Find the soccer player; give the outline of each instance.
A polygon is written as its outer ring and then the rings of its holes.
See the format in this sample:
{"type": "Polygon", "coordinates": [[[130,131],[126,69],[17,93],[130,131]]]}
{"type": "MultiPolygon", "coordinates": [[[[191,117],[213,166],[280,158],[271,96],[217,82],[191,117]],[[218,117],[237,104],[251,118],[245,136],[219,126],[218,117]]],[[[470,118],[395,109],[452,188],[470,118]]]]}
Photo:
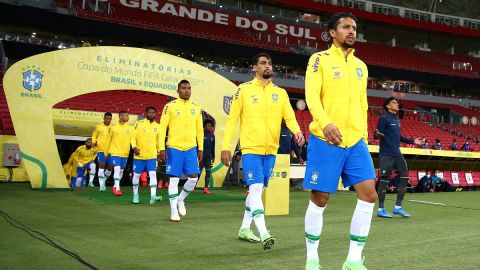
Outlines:
{"type": "Polygon", "coordinates": [[[181,220],[179,215],[186,216],[186,211],[184,200],[195,187],[198,180],[199,170],[199,162],[201,162],[203,155],[203,147],[204,139],[201,109],[190,101],[191,91],[191,86],[188,80],[181,80],[178,84],[177,91],[179,98],[166,104],[163,110],[160,122],[160,132],[159,136],[160,150],[160,160],[166,160],[166,174],[170,177],[168,191],[171,209],[170,221],[177,222],[181,220]],[[179,180],[182,175],[187,175],[188,178],[184,185],[180,195],[178,195],[178,186],[179,180]],[[168,129],[168,137],[165,150],[165,139],[167,127],[168,129]]]}
{"type": "Polygon", "coordinates": [[[132,181],[133,193],[133,204],[139,204],[139,197],[138,190],[140,174],[147,170],[150,179],[149,184],[151,193],[150,204],[153,204],[157,201],[162,199],[162,196],[156,197],[157,183],[156,171],[157,169],[157,157],[159,150],[159,133],[160,125],[155,121],[156,107],[146,107],[146,119],[138,121],[135,125],[135,132],[131,139],[131,145],[134,151],[133,168],[134,173],[132,181]]]}
{"type": "Polygon", "coordinates": [[[97,154],[97,150],[92,144],[92,139],[88,138],[85,143],[85,145],[79,146],[76,150],[72,155],[73,159],[73,164],[77,164],[77,173],[76,182],[74,177],[72,177],[72,186],[79,187],[83,184],[82,183],[83,178],[86,169],[89,169],[89,181],[88,185],[93,187],[93,181],[95,174],[96,170],[96,166],[94,162],[97,154]]]}
{"type": "Polygon", "coordinates": [[[231,161],[231,147],[232,137],[238,121],[240,120],[240,149],[242,153],[242,160],[244,176],[249,191],[245,204],[244,218],[238,234],[239,239],[254,242],[261,242],[265,251],[270,250],[275,243],[275,238],[270,235],[265,223],[263,202],[261,197],[264,189],[268,186],[269,178],[274,166],[279,143],[281,123],[284,118],[288,127],[295,135],[295,140],[300,144],[304,144],[304,138],[297,122],[287,94],[285,90],[272,83],[272,61],[270,55],[263,52],[253,57],[252,65],[255,72],[255,78],[251,81],[241,84],[234,97],[225,129],[221,155],[221,162],[229,168],[231,161]],[[259,239],[250,228],[252,218],[260,234],[259,239]]]}
{"type": "Polygon", "coordinates": [[[323,214],[331,193],[335,193],[337,188],[340,176],[344,186],[354,186],[358,197],[350,228],[350,247],[348,255],[342,269],[360,270],[367,269],[363,264],[361,254],[368,237],[374,205],[378,195],[375,190],[375,174],[372,160],[367,147],[368,132],[367,127],[367,85],[368,71],[366,66],[361,60],[354,56],[353,46],[356,39],[357,19],[351,13],[338,13],[331,16],[328,25],[328,31],[333,43],[328,50],[315,53],[311,56],[307,67],[305,83],[306,101],[313,119],[309,127],[311,134],[308,145],[307,164],[303,187],[311,190],[310,200],[305,217],[305,231],[307,255],[306,269],[320,269],[318,254],[318,247],[323,224],[323,214]]]}
{"type": "Polygon", "coordinates": [[[106,145],[110,127],[111,127],[112,115],[110,112],[106,112],[103,118],[103,122],[97,125],[92,135],[92,140],[93,146],[97,148],[97,159],[99,167],[98,173],[99,185],[100,186],[99,190],[102,192],[106,191],[105,181],[111,174],[111,170],[105,170],[106,162],[108,158],[105,154],[106,149],[106,145]]]}
{"type": "Polygon", "coordinates": [[[384,100],[384,108],[386,112],[379,118],[374,135],[375,139],[380,139],[379,162],[379,170],[380,177],[377,190],[379,203],[379,207],[377,212],[377,216],[383,218],[392,218],[392,216],[384,207],[385,195],[389,182],[389,177],[393,169],[397,170],[399,174],[400,180],[398,186],[397,198],[393,213],[409,219],[410,215],[402,208],[402,202],[404,198],[409,178],[407,164],[400,151],[400,142],[411,144],[422,145],[424,141],[419,138],[411,139],[401,136],[400,129],[400,121],[397,116],[399,109],[399,105],[397,101],[394,97],[390,97],[384,100]]]}
{"type": "Polygon", "coordinates": [[[204,121],[204,152],[202,161],[200,163],[200,172],[205,168],[205,183],[203,193],[207,194],[211,194],[208,188],[209,186],[211,175],[211,168],[213,163],[215,159],[215,139],[213,123],[211,120],[208,119],[204,121]]]}
{"type": "Polygon", "coordinates": [[[110,157],[111,161],[108,163],[112,164],[114,173],[114,186],[112,187],[112,191],[115,196],[121,196],[122,194],[120,187],[120,181],[122,177],[123,173],[123,169],[125,168],[130,150],[131,137],[134,133],[134,127],[128,124],[129,116],[128,111],[119,111],[119,123],[115,125],[110,128],[109,135],[107,141],[107,153],[112,156],[110,157]]]}

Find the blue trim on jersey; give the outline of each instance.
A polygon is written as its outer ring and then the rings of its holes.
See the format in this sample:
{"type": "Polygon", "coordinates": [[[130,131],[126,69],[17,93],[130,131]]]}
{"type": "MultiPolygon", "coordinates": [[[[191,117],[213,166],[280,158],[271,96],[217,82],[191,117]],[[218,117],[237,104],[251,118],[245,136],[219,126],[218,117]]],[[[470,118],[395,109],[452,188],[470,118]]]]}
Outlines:
{"type": "Polygon", "coordinates": [[[185,151],[172,148],[167,148],[166,174],[173,176],[180,177],[183,175],[187,175],[198,174],[200,173],[198,161],[197,156],[197,146],[185,151]]]}
{"type": "Polygon", "coordinates": [[[247,154],[243,154],[242,157],[242,162],[244,178],[247,185],[259,183],[263,184],[267,188],[271,174],[275,165],[276,155],[265,155],[247,154]]]}
{"type": "Polygon", "coordinates": [[[331,145],[311,134],[307,150],[307,163],[303,187],[308,189],[330,193],[336,193],[340,176],[344,187],[351,186],[364,181],[375,179],[375,173],[372,159],[367,146],[363,140],[361,140],[351,147],[343,148],[331,145]]]}
{"type": "Polygon", "coordinates": [[[133,162],[133,169],[134,173],[140,174],[144,172],[145,171],[149,172],[152,171],[156,171],[157,165],[156,161],[158,161],[154,158],[152,159],[142,160],[138,159],[134,159],[133,162]]]}

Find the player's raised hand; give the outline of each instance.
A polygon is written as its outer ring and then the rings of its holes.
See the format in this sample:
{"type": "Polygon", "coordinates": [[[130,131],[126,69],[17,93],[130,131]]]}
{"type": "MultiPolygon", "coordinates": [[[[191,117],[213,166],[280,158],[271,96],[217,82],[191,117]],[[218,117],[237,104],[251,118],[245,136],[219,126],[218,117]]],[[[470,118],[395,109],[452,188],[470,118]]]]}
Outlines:
{"type": "Polygon", "coordinates": [[[323,129],[323,132],[325,137],[328,142],[334,145],[340,145],[342,142],[342,136],[340,132],[336,126],[334,124],[330,123],[323,129]]]}
{"type": "Polygon", "coordinates": [[[231,162],[231,152],[227,150],[226,151],[222,151],[221,154],[221,161],[225,166],[229,167],[231,162]]]}
{"type": "Polygon", "coordinates": [[[203,158],[203,150],[198,150],[197,156],[199,164],[202,160],[203,158]]]}
{"type": "Polygon", "coordinates": [[[158,157],[161,162],[165,162],[167,159],[168,158],[166,150],[161,150],[158,156],[158,157]]]}
{"type": "Polygon", "coordinates": [[[136,147],[134,147],[133,150],[135,155],[138,156],[140,155],[140,149],[136,147]]]}
{"type": "Polygon", "coordinates": [[[302,133],[303,132],[299,132],[294,135],[294,139],[297,144],[297,145],[302,146],[304,145],[305,141],[305,139],[302,133]]]}

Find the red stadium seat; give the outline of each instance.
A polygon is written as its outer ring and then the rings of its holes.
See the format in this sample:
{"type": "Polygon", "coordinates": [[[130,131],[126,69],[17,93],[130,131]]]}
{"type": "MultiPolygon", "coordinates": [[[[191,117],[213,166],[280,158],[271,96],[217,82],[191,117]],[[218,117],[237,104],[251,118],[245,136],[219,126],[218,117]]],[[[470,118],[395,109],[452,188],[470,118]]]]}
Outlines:
{"type": "Polygon", "coordinates": [[[418,184],[419,179],[418,176],[418,171],[416,170],[410,170],[409,173],[409,182],[412,187],[416,187],[418,184]]]}

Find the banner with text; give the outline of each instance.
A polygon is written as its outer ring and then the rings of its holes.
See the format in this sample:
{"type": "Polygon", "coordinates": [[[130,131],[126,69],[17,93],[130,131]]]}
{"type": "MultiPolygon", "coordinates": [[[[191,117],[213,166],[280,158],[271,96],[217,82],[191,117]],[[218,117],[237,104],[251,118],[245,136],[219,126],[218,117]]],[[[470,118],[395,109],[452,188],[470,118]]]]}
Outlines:
{"type": "MultiPolygon", "coordinates": [[[[182,58],[152,50],[135,48],[107,46],[103,47],[89,47],[60,50],[36,55],[19,61],[9,68],[4,77],[3,85],[15,130],[22,154],[23,161],[33,188],[69,188],[57,150],[54,131],[52,107],[62,101],[78,95],[109,90],[141,90],[176,97],[177,83],[182,79],[190,80],[192,87],[191,100],[216,119],[216,132],[217,138],[216,155],[220,157],[220,146],[232,96],[236,90],[236,85],[215,72],[182,58]]],[[[226,169],[219,161],[212,170],[215,186],[221,186],[226,169]]],[[[60,117],[60,112],[56,111],[54,117],[60,117]]],[[[73,117],[83,118],[78,115],[73,117]]],[[[84,117],[90,118],[89,114],[84,117]]]]}

